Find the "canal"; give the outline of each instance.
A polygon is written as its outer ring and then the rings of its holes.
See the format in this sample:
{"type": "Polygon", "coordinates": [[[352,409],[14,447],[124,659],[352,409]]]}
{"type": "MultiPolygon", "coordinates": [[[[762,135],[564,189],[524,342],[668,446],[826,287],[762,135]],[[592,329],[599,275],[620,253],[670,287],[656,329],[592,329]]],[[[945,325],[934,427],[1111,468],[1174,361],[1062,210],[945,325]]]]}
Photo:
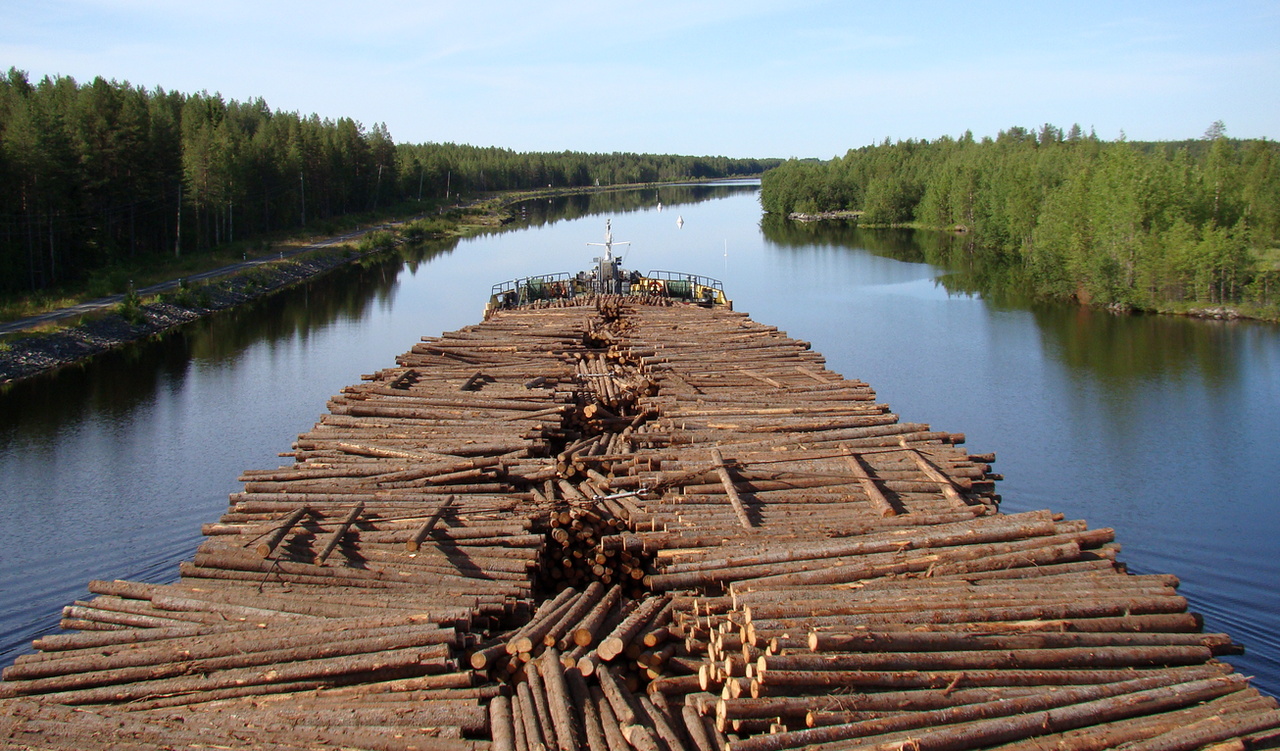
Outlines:
{"type": "Polygon", "coordinates": [[[814,344],[834,371],[869,382],[902,419],[967,434],[970,452],[996,452],[1005,511],[1047,508],[1117,530],[1123,559],[1134,573],[1174,572],[1208,630],[1229,632],[1249,650],[1231,661],[1271,694],[1280,693],[1280,508],[1280,328],[1271,325],[1110,314],[1022,300],[1013,281],[976,264],[960,239],[925,233],[860,231],[845,225],[801,226],[762,220],[756,185],[680,187],[530,202],[507,229],[459,241],[406,249],[395,258],[367,261],[253,306],[199,322],[162,338],[0,393],[0,665],[6,665],[36,637],[56,630],[60,607],[86,595],[85,582],[96,577],[169,582],[199,543],[199,526],[221,515],[241,469],[275,467],[295,436],[315,423],[328,397],[408,350],[417,339],[477,322],[492,283],[529,274],[578,270],[589,263],[609,217],[629,268],[685,270],[723,279],[738,309],[814,344]]]}

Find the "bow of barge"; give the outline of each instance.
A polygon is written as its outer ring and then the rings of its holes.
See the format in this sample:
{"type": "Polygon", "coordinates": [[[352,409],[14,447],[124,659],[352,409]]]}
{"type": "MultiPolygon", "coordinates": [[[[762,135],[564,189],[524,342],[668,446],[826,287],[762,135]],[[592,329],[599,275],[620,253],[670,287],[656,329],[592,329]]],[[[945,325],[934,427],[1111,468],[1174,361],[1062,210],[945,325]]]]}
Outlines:
{"type": "Polygon", "coordinates": [[[511,309],[534,304],[573,300],[584,296],[603,295],[619,295],[625,297],[651,297],[692,303],[704,307],[724,307],[732,309],[732,300],[727,297],[721,280],[692,273],[650,269],[647,273],[624,269],[622,258],[613,254],[614,245],[629,245],[629,242],[618,242],[613,239],[611,220],[607,220],[604,242],[586,244],[605,248],[603,254],[595,259],[591,268],[572,274],[565,272],[538,275],[505,281],[494,285],[484,311],[485,321],[498,309],[511,309]]]}

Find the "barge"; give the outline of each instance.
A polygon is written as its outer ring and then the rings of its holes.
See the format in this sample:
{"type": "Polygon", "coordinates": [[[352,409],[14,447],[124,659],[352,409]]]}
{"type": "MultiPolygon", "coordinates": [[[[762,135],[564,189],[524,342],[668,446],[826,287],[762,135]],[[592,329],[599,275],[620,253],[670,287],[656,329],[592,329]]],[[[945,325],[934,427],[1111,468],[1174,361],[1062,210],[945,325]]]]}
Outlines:
{"type": "MultiPolygon", "coordinates": [[[[1051,512],[1001,513],[991,455],[968,452],[962,435],[900,421],[867,384],[831,372],[811,346],[733,309],[721,295],[652,294],[635,283],[543,297],[528,280],[501,288],[483,323],[423,339],[389,366],[334,395],[319,422],[291,446],[288,466],[245,472],[224,516],[204,526],[205,540],[173,584],[94,580],[93,598],[65,608],[62,633],[39,639],[0,682],[0,737],[7,747],[51,749],[304,748],[540,751],[863,749],[1251,749],[1280,745],[1280,710],[1220,658],[1241,650],[1228,635],[1205,633],[1171,575],[1129,575],[1112,531],[1051,512]]],[[[616,283],[609,232],[604,256],[589,277],[616,283]]]]}

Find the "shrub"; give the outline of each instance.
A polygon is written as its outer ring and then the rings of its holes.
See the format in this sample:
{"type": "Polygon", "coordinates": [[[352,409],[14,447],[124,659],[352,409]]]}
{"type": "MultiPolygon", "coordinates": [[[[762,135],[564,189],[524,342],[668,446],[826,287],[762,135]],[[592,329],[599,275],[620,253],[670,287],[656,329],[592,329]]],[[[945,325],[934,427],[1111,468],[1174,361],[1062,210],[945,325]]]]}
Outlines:
{"type": "Polygon", "coordinates": [[[394,236],[392,233],[385,231],[373,231],[366,234],[359,239],[358,248],[362,253],[377,252],[391,249],[395,246],[394,236]]]}
{"type": "Polygon", "coordinates": [[[141,299],[135,290],[130,288],[125,294],[121,302],[117,305],[116,312],[129,323],[135,325],[141,324],[145,319],[145,314],[142,308],[141,299]]]}

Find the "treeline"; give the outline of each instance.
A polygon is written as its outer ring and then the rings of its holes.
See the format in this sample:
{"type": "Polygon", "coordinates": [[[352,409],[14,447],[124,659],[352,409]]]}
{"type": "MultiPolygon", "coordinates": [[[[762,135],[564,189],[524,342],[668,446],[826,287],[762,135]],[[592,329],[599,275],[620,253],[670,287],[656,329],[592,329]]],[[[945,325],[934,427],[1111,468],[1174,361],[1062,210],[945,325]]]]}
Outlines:
{"type": "Polygon", "coordinates": [[[508,149],[443,143],[439,144],[399,144],[397,148],[401,195],[406,197],[441,198],[451,189],[452,193],[554,187],[602,186],[758,175],[782,162],[776,159],[733,159],[722,157],[659,155],[614,152],[605,154],[564,151],[555,153],[517,152],[508,149]]]}
{"type": "Polygon", "coordinates": [[[528,153],[452,144],[396,145],[384,124],[366,128],[350,118],[328,119],[272,110],[261,98],[244,103],[203,92],[190,95],[98,79],[83,85],[68,77],[45,78],[33,84],[23,72],[11,69],[0,77],[0,295],[45,289],[84,279],[95,271],[118,263],[145,263],[152,258],[201,252],[216,245],[411,201],[434,205],[463,192],[556,186],[582,186],[757,174],[777,162],[630,154],[528,153]]]}
{"type": "Polygon", "coordinates": [[[1215,123],[1200,141],[1161,143],[1104,142],[1074,126],[1067,132],[1047,124],[1036,132],[1016,127],[979,141],[967,133],[959,139],[913,140],[864,147],[827,162],[792,160],[764,174],[761,200],[766,211],[782,215],[843,210],[861,211],[862,224],[893,225],[911,223],[970,232],[974,249],[1027,265],[1027,278],[1038,296],[1151,309],[1168,303],[1255,304],[1274,307],[1280,299],[1280,144],[1266,140],[1227,139],[1222,123],[1215,123]]]}

